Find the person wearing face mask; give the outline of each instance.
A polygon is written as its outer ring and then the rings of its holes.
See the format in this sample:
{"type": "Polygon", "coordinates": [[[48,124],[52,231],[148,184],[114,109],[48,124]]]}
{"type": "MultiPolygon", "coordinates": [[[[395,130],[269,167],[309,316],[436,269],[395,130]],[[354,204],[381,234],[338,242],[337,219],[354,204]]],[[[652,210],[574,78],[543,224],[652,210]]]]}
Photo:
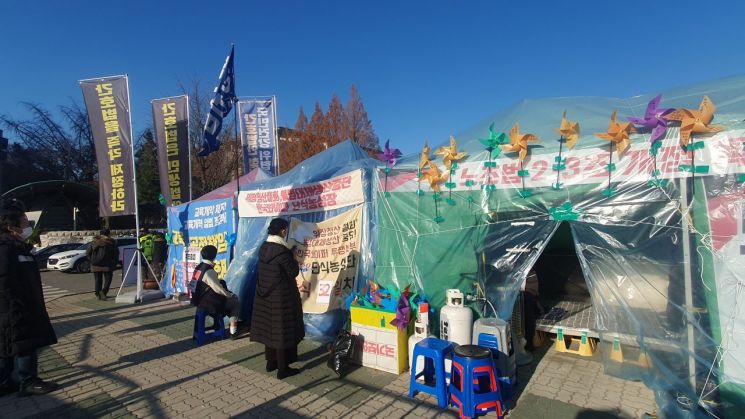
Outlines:
{"type": "Polygon", "coordinates": [[[32,245],[26,242],[32,231],[25,213],[25,207],[20,201],[13,199],[0,202],[0,396],[18,391],[18,396],[25,396],[48,393],[57,389],[57,384],[41,380],[38,376],[37,367],[37,349],[57,343],[57,338],[52,326],[45,306],[40,275],[35,259],[31,254],[32,245]],[[14,368],[19,380],[18,384],[11,378],[14,368]]]}
{"type": "Polygon", "coordinates": [[[299,370],[288,366],[297,360],[297,346],[305,335],[301,299],[296,278],[299,273],[299,266],[285,239],[288,229],[288,222],[280,217],[270,221],[267,240],[262,245],[259,251],[258,280],[256,289],[251,322],[251,340],[265,345],[266,369],[267,373],[278,369],[277,377],[281,379],[298,374],[299,370]]]}

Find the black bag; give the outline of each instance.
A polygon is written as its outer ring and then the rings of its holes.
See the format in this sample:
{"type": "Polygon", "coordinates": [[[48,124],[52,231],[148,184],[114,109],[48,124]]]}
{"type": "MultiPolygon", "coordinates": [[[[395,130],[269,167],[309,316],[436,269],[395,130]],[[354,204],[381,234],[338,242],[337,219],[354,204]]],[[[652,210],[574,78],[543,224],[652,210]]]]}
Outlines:
{"type": "Polygon", "coordinates": [[[98,246],[94,247],[91,255],[90,264],[94,266],[108,266],[107,250],[107,246],[98,246]]]}
{"type": "Polygon", "coordinates": [[[330,356],[326,364],[341,378],[348,373],[350,360],[354,357],[358,336],[350,333],[350,332],[342,328],[332,344],[330,356]]]}

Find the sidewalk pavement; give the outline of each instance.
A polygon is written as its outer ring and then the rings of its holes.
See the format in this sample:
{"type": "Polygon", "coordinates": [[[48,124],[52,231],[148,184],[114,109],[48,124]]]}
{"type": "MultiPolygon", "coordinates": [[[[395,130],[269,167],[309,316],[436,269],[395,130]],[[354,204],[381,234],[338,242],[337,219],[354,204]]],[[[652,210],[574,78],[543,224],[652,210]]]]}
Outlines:
{"type": "MultiPolygon", "coordinates": [[[[300,374],[281,381],[264,371],[263,346],[244,339],[218,341],[198,347],[191,340],[194,309],[166,300],[134,305],[124,305],[99,301],[88,295],[74,295],[49,302],[48,310],[60,342],[40,352],[40,376],[57,381],[62,387],[49,395],[21,398],[11,395],[0,397],[0,417],[17,418],[224,418],[228,417],[253,418],[458,418],[456,409],[440,410],[432,396],[419,395],[413,400],[408,398],[408,373],[398,376],[366,368],[357,368],[340,381],[326,365],[327,354],[324,347],[309,341],[302,342],[299,349],[300,374]]],[[[508,418],[639,418],[656,410],[652,392],[639,383],[620,380],[603,374],[602,365],[597,360],[574,357],[545,348],[537,355],[544,355],[533,366],[519,369],[520,399],[508,418]]]]}

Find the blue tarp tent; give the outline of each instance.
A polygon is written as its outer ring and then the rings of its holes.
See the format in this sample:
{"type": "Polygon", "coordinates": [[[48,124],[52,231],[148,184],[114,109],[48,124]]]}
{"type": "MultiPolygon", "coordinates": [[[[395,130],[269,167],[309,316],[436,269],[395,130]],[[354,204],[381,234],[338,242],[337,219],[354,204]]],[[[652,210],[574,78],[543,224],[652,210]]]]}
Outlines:
{"type": "MultiPolygon", "coordinates": [[[[370,178],[374,167],[381,165],[380,161],[370,158],[365,151],[352,141],[345,141],[318,154],[304,161],[286,173],[276,177],[241,187],[241,192],[296,186],[326,180],[356,170],[362,170],[362,184],[364,191],[364,199],[362,235],[361,241],[362,245],[358,275],[358,284],[372,278],[374,270],[373,252],[375,239],[372,235],[371,199],[372,195],[370,178]]],[[[238,225],[238,231],[233,261],[228,269],[226,280],[228,287],[240,296],[243,309],[243,319],[251,319],[255,289],[257,278],[257,260],[258,250],[267,237],[267,229],[272,217],[240,217],[238,225]]],[[[322,315],[305,314],[306,330],[309,336],[321,338],[332,336],[343,323],[342,314],[338,310],[322,315]]],[[[328,211],[308,212],[291,216],[305,222],[318,222],[347,211],[351,207],[343,207],[328,211]]]]}

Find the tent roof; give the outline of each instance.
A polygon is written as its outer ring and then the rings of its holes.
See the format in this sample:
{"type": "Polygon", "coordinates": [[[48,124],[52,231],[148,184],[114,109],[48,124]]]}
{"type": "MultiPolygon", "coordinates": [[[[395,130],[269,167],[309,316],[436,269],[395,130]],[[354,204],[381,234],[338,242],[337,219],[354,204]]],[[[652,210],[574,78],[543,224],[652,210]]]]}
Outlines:
{"type": "MultiPolygon", "coordinates": [[[[232,181],[214,190],[209,192],[192,201],[199,201],[221,199],[229,198],[235,195],[236,189],[236,181],[232,181]]],[[[255,168],[248,173],[240,177],[239,180],[240,186],[242,187],[255,182],[270,179],[272,176],[259,168],[255,168]]]]}
{"type": "Polygon", "coordinates": [[[380,161],[372,158],[357,144],[349,139],[305,160],[287,172],[279,176],[257,181],[240,189],[243,190],[268,189],[315,182],[327,179],[363,167],[373,167],[384,164],[380,161]]]}
{"type": "MultiPolygon", "coordinates": [[[[466,160],[484,161],[488,159],[484,144],[479,143],[479,139],[488,138],[490,124],[494,123],[494,131],[507,133],[515,123],[520,123],[520,132],[536,134],[541,140],[531,147],[536,154],[555,153],[559,145],[559,136],[556,132],[561,120],[563,112],[567,111],[567,119],[580,122],[581,134],[576,149],[595,148],[608,143],[593,134],[606,132],[611,114],[614,110],[618,111],[618,122],[627,122],[626,116],[640,117],[644,115],[648,102],[658,94],[662,94],[661,107],[698,109],[703,96],[708,95],[717,108],[712,124],[724,125],[731,129],[744,128],[745,124],[742,112],[745,107],[745,76],[735,76],[718,80],[698,83],[677,88],[664,90],[627,98],[595,97],[569,97],[526,99],[513,106],[493,114],[455,135],[459,150],[469,153],[466,160]]],[[[406,156],[398,162],[401,167],[409,167],[418,163],[420,151],[406,156]]],[[[632,141],[648,141],[648,134],[636,134],[631,137],[632,141]]],[[[437,149],[437,144],[430,144],[433,153],[437,149]]],[[[449,139],[445,139],[440,145],[449,145],[449,139]]]]}

